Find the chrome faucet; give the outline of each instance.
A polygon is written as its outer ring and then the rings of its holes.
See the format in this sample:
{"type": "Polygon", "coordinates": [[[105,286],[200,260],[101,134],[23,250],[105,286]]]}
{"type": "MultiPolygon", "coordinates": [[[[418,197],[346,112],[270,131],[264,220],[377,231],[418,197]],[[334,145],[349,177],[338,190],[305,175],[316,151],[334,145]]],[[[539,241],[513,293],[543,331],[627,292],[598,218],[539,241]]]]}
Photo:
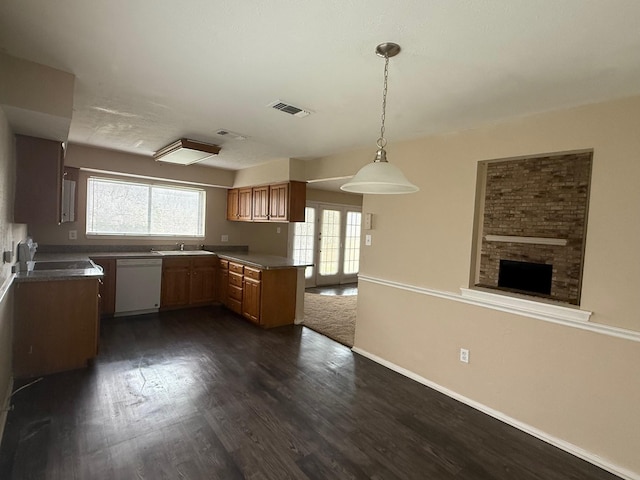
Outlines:
{"type": "Polygon", "coordinates": [[[184,251],[185,244],[184,243],[183,243],[176,244],[179,246],[179,250],[182,251],[184,251]]]}

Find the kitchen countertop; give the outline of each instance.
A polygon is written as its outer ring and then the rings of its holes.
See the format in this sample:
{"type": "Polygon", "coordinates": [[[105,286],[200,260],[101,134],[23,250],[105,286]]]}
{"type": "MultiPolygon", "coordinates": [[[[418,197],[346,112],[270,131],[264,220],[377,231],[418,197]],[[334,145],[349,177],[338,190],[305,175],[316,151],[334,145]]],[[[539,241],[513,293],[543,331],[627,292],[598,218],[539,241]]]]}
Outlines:
{"type": "Polygon", "coordinates": [[[25,282],[44,281],[73,280],[95,278],[103,278],[103,272],[101,268],[96,267],[94,268],[71,268],[53,269],[16,272],[15,281],[19,283],[25,282]]]}
{"type": "MultiPolygon", "coordinates": [[[[86,261],[91,258],[134,259],[162,258],[193,257],[216,255],[221,258],[261,269],[303,268],[310,265],[293,261],[289,258],[272,255],[234,252],[212,252],[200,250],[188,251],[190,250],[180,251],[169,251],[127,252],[115,251],[95,252],[85,253],[81,252],[67,253],[36,253],[34,260],[38,262],[55,262],[86,261]]],[[[16,282],[63,280],[67,280],[87,278],[99,278],[103,276],[102,270],[97,268],[71,269],[66,268],[62,269],[39,270],[26,272],[16,272],[16,282]]]]}
{"type": "Polygon", "coordinates": [[[238,253],[230,253],[222,252],[217,254],[219,258],[228,260],[263,269],[303,268],[308,266],[312,266],[313,264],[300,263],[286,257],[262,254],[238,253]]]}

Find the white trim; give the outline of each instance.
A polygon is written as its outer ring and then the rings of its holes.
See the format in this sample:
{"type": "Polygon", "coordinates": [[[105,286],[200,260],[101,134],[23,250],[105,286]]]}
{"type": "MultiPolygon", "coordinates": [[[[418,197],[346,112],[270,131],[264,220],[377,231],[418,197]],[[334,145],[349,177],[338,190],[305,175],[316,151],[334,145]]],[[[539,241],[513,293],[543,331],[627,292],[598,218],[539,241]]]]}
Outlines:
{"type": "Polygon", "coordinates": [[[567,244],[567,239],[561,239],[541,237],[510,236],[500,235],[485,235],[485,241],[531,244],[545,245],[566,246],[567,244]]]}
{"type": "Polygon", "coordinates": [[[578,446],[549,434],[539,429],[514,418],[429,380],[413,372],[357,347],[353,347],[352,351],[415,381],[446,395],[496,419],[516,428],[541,440],[612,473],[626,480],[640,480],[640,475],[610,462],[578,446]]]}
{"type": "Polygon", "coordinates": [[[485,305],[491,308],[502,309],[503,307],[507,311],[514,311],[521,312],[525,315],[529,314],[535,318],[543,315],[549,317],[551,321],[558,319],[571,322],[588,322],[592,312],[575,308],[567,307],[559,305],[540,302],[527,299],[460,287],[461,296],[475,302],[480,305],[485,305]]]}
{"type": "Polygon", "coordinates": [[[3,401],[1,405],[0,412],[0,443],[2,440],[10,406],[11,398],[11,393],[12,395],[14,380],[12,375],[9,380],[5,394],[3,397],[3,401]]]}
{"type": "Polygon", "coordinates": [[[415,286],[393,281],[362,275],[358,276],[359,281],[363,281],[417,293],[492,309],[537,319],[561,325],[580,329],[636,342],[640,342],[640,332],[607,325],[589,322],[588,320],[592,312],[555,305],[496,294],[491,294],[469,289],[461,288],[462,294],[458,294],[415,286]]]}

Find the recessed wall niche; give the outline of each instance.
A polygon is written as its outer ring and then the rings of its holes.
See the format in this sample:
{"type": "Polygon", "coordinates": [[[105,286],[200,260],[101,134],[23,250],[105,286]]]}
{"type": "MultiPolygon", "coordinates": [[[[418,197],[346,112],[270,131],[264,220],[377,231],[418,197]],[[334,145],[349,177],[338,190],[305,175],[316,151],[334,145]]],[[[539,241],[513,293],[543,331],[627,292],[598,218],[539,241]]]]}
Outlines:
{"type": "Polygon", "coordinates": [[[576,152],[512,159],[479,162],[476,203],[474,255],[471,284],[475,286],[538,297],[579,306],[593,151],[576,152]]]}

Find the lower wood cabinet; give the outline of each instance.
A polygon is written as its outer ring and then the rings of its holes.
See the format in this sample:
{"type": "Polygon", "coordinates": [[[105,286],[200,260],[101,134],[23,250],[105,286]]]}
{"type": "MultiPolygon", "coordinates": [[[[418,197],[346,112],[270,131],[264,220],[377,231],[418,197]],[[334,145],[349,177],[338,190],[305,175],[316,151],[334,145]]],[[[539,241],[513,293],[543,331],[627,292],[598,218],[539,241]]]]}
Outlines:
{"type": "Polygon", "coordinates": [[[216,300],[216,291],[215,287],[216,279],[217,258],[212,256],[207,258],[197,257],[163,258],[161,293],[161,308],[178,308],[188,306],[206,305],[212,303],[216,300]]]}
{"type": "Polygon", "coordinates": [[[261,271],[249,267],[245,267],[243,283],[243,292],[242,315],[255,323],[260,324],[261,317],[261,313],[260,309],[261,305],[261,271]]]}
{"type": "Polygon", "coordinates": [[[219,302],[226,306],[228,305],[228,297],[229,275],[229,261],[224,259],[219,259],[218,270],[217,294],[217,298],[219,302]]]}
{"type": "Polygon", "coordinates": [[[99,293],[100,297],[99,308],[100,314],[106,316],[112,316],[115,312],[116,273],[116,258],[93,258],[92,256],[91,260],[103,269],[103,277],[100,281],[99,288],[99,293]]]}
{"type": "Polygon", "coordinates": [[[243,273],[244,267],[241,265],[234,262],[229,262],[229,277],[227,305],[228,308],[238,314],[242,314],[243,290],[243,273]]]}
{"type": "Polygon", "coordinates": [[[51,281],[20,282],[15,284],[14,354],[13,361],[14,377],[21,378],[54,373],[83,367],[97,355],[99,331],[98,293],[99,291],[98,278],[51,281]]]}
{"type": "Polygon", "coordinates": [[[267,328],[290,324],[294,323],[295,315],[297,279],[297,270],[293,268],[271,269],[260,269],[221,259],[221,281],[223,281],[225,269],[228,280],[226,297],[221,297],[222,303],[234,312],[243,316],[258,325],[267,328]]]}

